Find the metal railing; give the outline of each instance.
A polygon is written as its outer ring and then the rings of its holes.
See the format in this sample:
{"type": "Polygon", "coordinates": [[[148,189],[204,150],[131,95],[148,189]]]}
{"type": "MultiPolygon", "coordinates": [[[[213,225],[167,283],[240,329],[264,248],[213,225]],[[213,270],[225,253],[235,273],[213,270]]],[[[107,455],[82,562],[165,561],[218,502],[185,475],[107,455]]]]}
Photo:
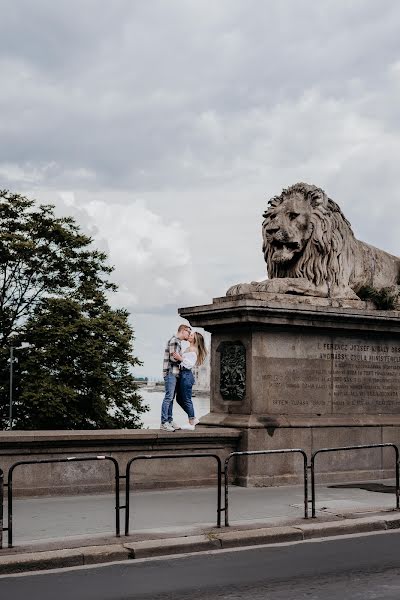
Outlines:
{"type": "Polygon", "coordinates": [[[317,450],[312,454],[311,461],[311,484],[312,498],[311,502],[312,504],[312,518],[316,518],[315,510],[316,503],[315,480],[315,459],[318,454],[322,453],[353,450],[377,448],[381,448],[390,447],[394,449],[395,453],[395,462],[396,484],[395,492],[396,494],[396,508],[398,511],[400,507],[399,502],[400,498],[399,477],[399,451],[397,446],[392,443],[383,443],[381,444],[375,444],[352,446],[329,448],[324,448],[317,450]]]}
{"type": "Polygon", "coordinates": [[[22,465],[77,462],[107,460],[112,462],[114,466],[115,477],[115,525],[116,537],[120,537],[120,484],[119,465],[116,459],[112,457],[104,455],[98,455],[100,456],[78,457],[70,457],[59,459],[49,459],[25,461],[19,461],[11,466],[8,473],[8,483],[3,485],[7,486],[8,510],[8,527],[2,530],[8,532],[8,547],[12,547],[13,539],[13,474],[15,469],[22,465]]]}
{"type": "Polygon", "coordinates": [[[303,456],[303,467],[304,489],[304,518],[308,520],[308,462],[306,452],[301,449],[278,449],[276,450],[246,451],[240,452],[233,452],[226,458],[224,467],[225,499],[225,504],[224,508],[225,516],[225,526],[229,526],[228,507],[229,509],[229,494],[228,490],[229,486],[228,473],[229,461],[235,456],[269,455],[274,454],[298,453],[303,456]]]}
{"type": "Polygon", "coordinates": [[[13,475],[16,468],[23,465],[93,461],[106,460],[111,461],[114,466],[115,492],[115,536],[120,537],[120,511],[125,508],[125,535],[129,536],[131,472],[131,468],[134,462],[141,460],[169,460],[187,458],[205,458],[217,460],[217,528],[221,527],[221,513],[225,512],[225,526],[229,527],[229,480],[228,475],[229,463],[233,457],[287,454],[301,454],[303,458],[304,500],[304,518],[308,520],[308,469],[311,469],[311,493],[312,517],[316,518],[315,463],[316,457],[322,453],[379,448],[393,448],[395,453],[396,492],[396,509],[400,511],[400,473],[399,450],[396,444],[391,443],[326,448],[324,447],[313,452],[309,466],[306,452],[302,449],[285,449],[233,452],[224,461],[224,505],[222,509],[222,465],[220,457],[216,454],[200,453],[140,455],[130,459],[126,466],[125,475],[121,477],[118,461],[113,457],[105,455],[22,461],[14,463],[8,471],[7,483],[4,483],[4,473],[0,468],[0,549],[2,545],[2,532],[8,532],[8,547],[12,547],[13,541],[13,475]],[[8,509],[8,527],[3,527],[4,507],[4,491],[7,487],[8,509]],[[125,480],[126,484],[125,495],[125,505],[120,504],[120,480],[125,480]]]}
{"type": "Polygon", "coordinates": [[[129,535],[130,503],[130,477],[131,465],[135,462],[141,460],[167,459],[188,458],[214,458],[217,462],[217,528],[221,527],[221,513],[223,509],[221,508],[222,488],[222,465],[220,457],[216,454],[196,453],[188,453],[184,454],[174,455],[169,454],[159,455],[150,455],[136,456],[129,460],[126,467],[125,478],[126,482],[125,499],[125,506],[121,506],[121,508],[125,508],[125,536],[129,535]]]}
{"type": "Polygon", "coordinates": [[[4,498],[4,475],[2,469],[0,469],[0,549],[2,549],[2,545],[3,531],[4,531],[3,526],[3,518],[4,512],[3,514],[4,498]]]}

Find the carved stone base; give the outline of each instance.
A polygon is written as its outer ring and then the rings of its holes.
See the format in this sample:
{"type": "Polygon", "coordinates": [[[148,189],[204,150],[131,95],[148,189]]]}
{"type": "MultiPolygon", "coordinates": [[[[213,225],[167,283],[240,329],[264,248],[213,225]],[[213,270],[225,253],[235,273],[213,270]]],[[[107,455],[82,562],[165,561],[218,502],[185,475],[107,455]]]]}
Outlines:
{"type": "MultiPolygon", "coordinates": [[[[371,304],[353,300],[344,301],[258,293],[234,297],[215,299],[212,305],[181,309],[179,313],[195,326],[203,327],[212,333],[211,358],[211,412],[201,420],[201,425],[239,428],[242,432],[241,450],[255,450],[299,447],[310,453],[317,448],[387,442],[400,442],[400,311],[376,311],[371,304]]],[[[372,479],[393,475],[393,450],[374,449],[338,454],[329,453],[318,458],[320,480],[372,479]]],[[[238,461],[238,481],[243,485],[273,485],[298,481],[301,470],[294,462],[300,460],[290,454],[278,457],[248,458],[238,461]]]]}

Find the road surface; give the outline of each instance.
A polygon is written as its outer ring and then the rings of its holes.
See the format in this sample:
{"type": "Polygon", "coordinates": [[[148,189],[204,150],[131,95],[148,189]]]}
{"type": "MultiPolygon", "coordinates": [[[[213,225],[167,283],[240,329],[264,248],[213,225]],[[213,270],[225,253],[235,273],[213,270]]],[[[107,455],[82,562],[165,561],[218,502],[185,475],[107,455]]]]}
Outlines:
{"type": "Polygon", "coordinates": [[[122,600],[144,599],[206,600],[303,600],[400,600],[400,531],[370,534],[233,550],[217,551],[166,558],[139,560],[102,566],[77,568],[16,576],[0,576],[0,598],[11,598],[15,600],[122,600]]]}

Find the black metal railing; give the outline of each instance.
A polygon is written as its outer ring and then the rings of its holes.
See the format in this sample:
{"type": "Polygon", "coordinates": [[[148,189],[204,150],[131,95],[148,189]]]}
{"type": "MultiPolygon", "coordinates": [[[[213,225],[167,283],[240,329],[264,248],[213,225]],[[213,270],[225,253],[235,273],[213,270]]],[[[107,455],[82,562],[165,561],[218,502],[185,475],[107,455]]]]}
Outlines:
{"type": "Polygon", "coordinates": [[[0,468],[0,548],[2,548],[2,532],[8,532],[8,547],[12,547],[13,541],[13,475],[16,468],[23,465],[93,461],[103,460],[112,462],[114,466],[115,492],[115,536],[120,537],[120,511],[125,508],[125,535],[129,536],[131,476],[131,468],[134,462],[141,460],[170,460],[188,458],[193,459],[202,458],[214,459],[217,463],[217,528],[221,527],[221,513],[225,512],[225,526],[229,527],[229,480],[228,473],[230,460],[234,457],[287,454],[301,454],[303,458],[304,500],[304,518],[308,520],[308,470],[311,469],[311,493],[312,517],[316,518],[315,463],[316,457],[322,453],[379,448],[393,448],[395,453],[396,495],[396,509],[400,511],[400,474],[399,451],[398,446],[393,443],[363,445],[317,449],[312,455],[311,462],[309,466],[306,452],[302,449],[285,449],[233,452],[224,461],[224,505],[222,509],[222,465],[220,457],[216,454],[200,453],[140,455],[132,457],[126,465],[125,475],[121,476],[118,461],[113,457],[105,455],[36,460],[20,461],[13,464],[8,471],[7,483],[4,483],[4,473],[0,468]],[[7,488],[8,508],[8,527],[3,527],[5,491],[7,488]],[[120,483],[123,479],[126,483],[125,494],[125,505],[120,504],[120,483]]]}
{"type": "Polygon", "coordinates": [[[396,484],[395,488],[396,500],[396,509],[400,508],[399,502],[400,500],[399,475],[399,451],[397,446],[392,443],[384,443],[380,444],[373,444],[341,447],[327,448],[323,448],[315,451],[312,455],[311,460],[311,481],[312,501],[311,499],[312,507],[312,518],[316,518],[316,503],[315,480],[315,459],[318,454],[322,453],[342,451],[358,450],[362,449],[381,448],[390,447],[394,449],[395,453],[395,462],[396,484]]]}
{"type": "Polygon", "coordinates": [[[221,513],[223,509],[221,508],[222,488],[222,465],[220,457],[216,454],[198,453],[187,453],[185,454],[177,454],[173,455],[169,454],[159,455],[150,455],[136,456],[129,460],[126,467],[125,478],[126,482],[125,499],[125,506],[121,506],[121,508],[125,508],[125,536],[129,535],[130,503],[130,477],[131,465],[135,462],[141,460],[167,459],[190,458],[214,458],[217,462],[217,528],[221,527],[221,513]]]}
{"type": "Polygon", "coordinates": [[[112,462],[114,466],[115,480],[115,528],[116,536],[120,537],[120,484],[119,465],[116,459],[112,457],[104,455],[97,455],[99,456],[74,457],[70,457],[58,459],[49,459],[25,461],[20,461],[12,465],[9,470],[8,475],[7,489],[8,507],[8,527],[2,530],[8,532],[8,547],[12,547],[13,539],[13,474],[16,468],[23,465],[32,465],[39,464],[60,463],[77,462],[92,461],[107,460],[112,462]]]}
{"type": "Polygon", "coordinates": [[[225,504],[224,508],[225,516],[225,526],[229,526],[229,518],[228,514],[229,504],[229,484],[228,473],[229,463],[232,458],[238,456],[270,455],[273,454],[300,453],[303,457],[303,468],[304,490],[304,518],[308,519],[308,464],[306,452],[302,449],[278,449],[276,450],[246,451],[240,452],[233,452],[226,458],[224,467],[225,499],[225,504]]]}
{"type": "Polygon", "coordinates": [[[4,475],[2,469],[0,469],[0,549],[2,549],[3,530],[3,519],[4,511],[3,513],[4,499],[4,475]]]}

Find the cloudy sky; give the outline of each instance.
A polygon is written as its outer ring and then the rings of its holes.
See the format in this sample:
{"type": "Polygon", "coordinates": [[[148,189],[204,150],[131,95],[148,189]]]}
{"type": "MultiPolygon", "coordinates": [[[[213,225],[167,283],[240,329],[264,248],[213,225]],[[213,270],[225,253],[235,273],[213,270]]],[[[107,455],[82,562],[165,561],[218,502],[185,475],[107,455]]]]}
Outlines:
{"type": "Polygon", "coordinates": [[[261,250],[261,216],[269,197],[299,180],[322,186],[341,206],[359,238],[400,255],[399,178],[400,136],[400,2],[394,0],[135,0],[1,0],[0,73],[0,186],[55,204],[59,214],[71,214],[109,256],[120,291],[114,303],[129,309],[136,336],[136,352],[145,364],[136,374],[160,376],[163,346],[178,324],[177,307],[209,303],[234,283],[261,278],[265,271],[261,250]]]}

